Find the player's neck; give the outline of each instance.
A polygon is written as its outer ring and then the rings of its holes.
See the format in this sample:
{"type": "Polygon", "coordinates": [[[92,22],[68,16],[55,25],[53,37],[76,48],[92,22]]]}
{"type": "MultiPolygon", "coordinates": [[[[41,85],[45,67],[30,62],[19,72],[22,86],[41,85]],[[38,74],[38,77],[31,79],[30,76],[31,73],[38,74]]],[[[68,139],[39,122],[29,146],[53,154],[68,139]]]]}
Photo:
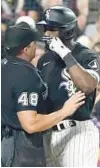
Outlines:
{"type": "Polygon", "coordinates": [[[23,53],[22,53],[18,55],[17,56],[17,57],[23,60],[30,62],[29,58],[23,53]]]}

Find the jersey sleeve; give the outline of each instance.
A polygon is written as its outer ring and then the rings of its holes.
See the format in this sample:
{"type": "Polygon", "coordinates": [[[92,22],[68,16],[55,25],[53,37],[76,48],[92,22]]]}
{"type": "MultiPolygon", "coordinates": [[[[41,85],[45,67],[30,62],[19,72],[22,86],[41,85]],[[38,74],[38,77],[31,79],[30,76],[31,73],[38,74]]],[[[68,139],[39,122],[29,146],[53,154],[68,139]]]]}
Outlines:
{"type": "Polygon", "coordinates": [[[97,56],[96,53],[95,53],[91,50],[86,50],[83,55],[84,58],[82,60],[82,65],[93,77],[97,79],[98,83],[100,80],[100,57],[97,56]]]}
{"type": "Polygon", "coordinates": [[[40,92],[40,82],[37,75],[34,72],[33,74],[29,71],[25,71],[25,69],[24,69],[20,71],[19,75],[16,76],[16,79],[15,84],[13,88],[13,94],[15,101],[16,104],[15,107],[16,105],[16,109],[17,113],[19,111],[29,110],[33,110],[37,111],[38,104],[40,92]]]}

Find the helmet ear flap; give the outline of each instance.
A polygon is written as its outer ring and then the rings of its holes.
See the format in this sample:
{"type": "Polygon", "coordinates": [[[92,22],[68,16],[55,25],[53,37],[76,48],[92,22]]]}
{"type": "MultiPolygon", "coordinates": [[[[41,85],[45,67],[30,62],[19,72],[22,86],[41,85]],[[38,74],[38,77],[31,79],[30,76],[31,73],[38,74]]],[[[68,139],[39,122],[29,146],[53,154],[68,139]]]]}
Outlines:
{"type": "Polygon", "coordinates": [[[59,37],[63,40],[63,39],[66,40],[70,39],[75,37],[75,34],[76,30],[77,29],[73,28],[70,30],[66,30],[66,28],[62,28],[59,33],[59,37]]]}

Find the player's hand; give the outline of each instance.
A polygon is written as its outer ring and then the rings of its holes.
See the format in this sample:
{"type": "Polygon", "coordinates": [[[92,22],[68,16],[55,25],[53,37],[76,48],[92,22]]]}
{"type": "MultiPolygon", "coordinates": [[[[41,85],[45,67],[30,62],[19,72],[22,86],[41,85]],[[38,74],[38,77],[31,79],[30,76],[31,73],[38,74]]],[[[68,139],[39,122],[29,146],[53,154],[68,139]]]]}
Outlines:
{"type": "Polygon", "coordinates": [[[48,43],[49,47],[49,49],[57,53],[62,59],[70,52],[71,52],[70,49],[65,46],[61,40],[57,37],[54,37],[50,39],[48,43]]]}
{"type": "Polygon", "coordinates": [[[80,91],[76,92],[71,98],[68,98],[70,99],[66,101],[63,107],[64,112],[68,115],[66,116],[69,116],[73,114],[77,109],[85,103],[85,100],[84,99],[86,98],[85,93],[83,93],[80,91]]]}

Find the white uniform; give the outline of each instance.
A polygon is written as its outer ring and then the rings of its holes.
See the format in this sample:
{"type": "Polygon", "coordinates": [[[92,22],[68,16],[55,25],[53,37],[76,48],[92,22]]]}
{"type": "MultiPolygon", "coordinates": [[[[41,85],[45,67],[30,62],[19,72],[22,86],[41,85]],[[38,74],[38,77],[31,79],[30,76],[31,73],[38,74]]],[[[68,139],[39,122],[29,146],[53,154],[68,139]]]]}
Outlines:
{"type": "Polygon", "coordinates": [[[69,124],[69,120],[66,120],[66,129],[62,130],[54,131],[49,131],[48,133],[44,134],[44,144],[46,157],[47,167],[83,167],[88,166],[93,167],[93,166],[97,167],[98,154],[99,148],[99,133],[98,128],[96,128],[91,120],[83,121],[74,121],[76,122],[76,126],[72,127],[68,126],[69,124]]]}

